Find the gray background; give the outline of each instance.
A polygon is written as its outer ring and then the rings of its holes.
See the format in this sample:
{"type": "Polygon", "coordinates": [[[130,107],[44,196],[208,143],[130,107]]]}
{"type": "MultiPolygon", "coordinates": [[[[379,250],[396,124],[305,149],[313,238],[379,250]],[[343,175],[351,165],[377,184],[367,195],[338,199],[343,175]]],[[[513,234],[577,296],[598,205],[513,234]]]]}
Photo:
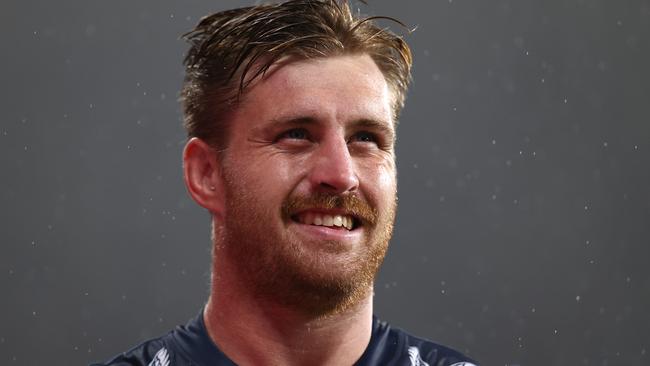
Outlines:
{"type": "MultiPolygon", "coordinates": [[[[649,365],[650,361],[650,157],[650,2],[644,1],[439,0],[398,2],[383,0],[360,7],[364,13],[391,15],[419,28],[408,38],[415,54],[414,81],[399,130],[398,153],[400,205],[392,247],[376,285],[376,314],[414,333],[460,349],[488,365],[649,365]]],[[[207,12],[251,4],[243,1],[3,1],[0,5],[0,120],[0,365],[76,365],[106,358],[149,337],[158,335],[196,315],[207,296],[209,265],[209,216],[187,197],[181,178],[181,151],[184,141],[177,98],[182,76],[181,62],[186,46],[177,38],[207,12]]]]}

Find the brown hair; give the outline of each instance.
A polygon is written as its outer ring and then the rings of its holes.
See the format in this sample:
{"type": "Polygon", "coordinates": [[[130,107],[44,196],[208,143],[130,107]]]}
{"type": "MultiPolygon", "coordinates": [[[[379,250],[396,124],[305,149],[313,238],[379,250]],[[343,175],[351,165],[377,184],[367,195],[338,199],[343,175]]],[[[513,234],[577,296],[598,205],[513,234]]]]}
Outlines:
{"type": "Polygon", "coordinates": [[[357,18],[352,13],[347,1],[331,0],[293,0],[277,4],[268,4],[223,11],[204,17],[194,29],[183,36],[191,45],[184,62],[186,73],[181,95],[185,116],[184,124],[190,137],[200,137],[218,149],[226,148],[227,125],[225,121],[250,83],[263,74],[280,58],[291,57],[302,59],[350,54],[367,54],[374,60],[386,79],[395,97],[393,109],[396,122],[404,103],[407,89],[410,79],[411,51],[403,39],[386,29],[379,28],[372,20],[380,18],[400,22],[388,17],[357,18]]]}

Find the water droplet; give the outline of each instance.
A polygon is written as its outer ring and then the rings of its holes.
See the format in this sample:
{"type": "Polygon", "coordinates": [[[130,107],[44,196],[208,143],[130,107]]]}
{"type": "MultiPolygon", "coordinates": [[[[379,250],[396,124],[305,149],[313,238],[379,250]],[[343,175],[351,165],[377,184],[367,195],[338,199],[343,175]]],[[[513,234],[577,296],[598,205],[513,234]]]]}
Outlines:
{"type": "Polygon", "coordinates": [[[96,33],[96,29],[95,25],[91,24],[89,24],[88,26],[87,24],[85,31],[85,35],[88,37],[92,37],[96,33]]]}

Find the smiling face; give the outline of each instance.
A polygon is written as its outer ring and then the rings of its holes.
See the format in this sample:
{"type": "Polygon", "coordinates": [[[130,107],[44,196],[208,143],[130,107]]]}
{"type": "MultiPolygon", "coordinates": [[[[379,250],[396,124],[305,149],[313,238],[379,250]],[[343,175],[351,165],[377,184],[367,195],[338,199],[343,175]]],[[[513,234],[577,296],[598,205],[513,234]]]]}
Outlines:
{"type": "Polygon", "coordinates": [[[314,313],[323,314],[338,311],[353,305],[370,294],[374,277],[384,257],[392,231],[396,201],[396,176],[394,150],[393,96],[381,72],[368,55],[352,55],[290,62],[277,67],[252,86],[231,118],[228,146],[222,156],[222,173],[225,195],[225,205],[216,254],[236,263],[239,274],[257,295],[314,313]]]}

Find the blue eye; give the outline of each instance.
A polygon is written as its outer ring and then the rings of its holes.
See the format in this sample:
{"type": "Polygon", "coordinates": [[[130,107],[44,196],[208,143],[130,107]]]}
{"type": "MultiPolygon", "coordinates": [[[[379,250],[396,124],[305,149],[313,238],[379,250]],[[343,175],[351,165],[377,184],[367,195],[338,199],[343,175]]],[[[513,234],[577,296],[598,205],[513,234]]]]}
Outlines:
{"type": "Polygon", "coordinates": [[[304,129],[300,129],[296,128],[298,129],[292,129],[287,131],[283,133],[281,137],[283,138],[294,139],[306,139],[307,137],[307,131],[304,129]]]}
{"type": "Polygon", "coordinates": [[[369,132],[363,131],[356,133],[353,138],[360,142],[365,142],[376,143],[378,140],[375,134],[369,132]]]}

